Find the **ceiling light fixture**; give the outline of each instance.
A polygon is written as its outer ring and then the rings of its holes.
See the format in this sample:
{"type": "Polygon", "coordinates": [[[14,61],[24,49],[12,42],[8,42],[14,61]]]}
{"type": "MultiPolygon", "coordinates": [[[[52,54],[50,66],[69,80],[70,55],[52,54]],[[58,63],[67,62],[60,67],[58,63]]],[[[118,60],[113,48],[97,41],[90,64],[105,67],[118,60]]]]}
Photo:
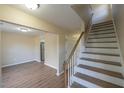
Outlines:
{"type": "Polygon", "coordinates": [[[32,9],[30,10],[35,10],[40,7],[40,4],[35,4],[27,3],[29,4],[25,4],[27,8],[32,9]]]}
{"type": "Polygon", "coordinates": [[[24,28],[18,28],[19,31],[24,32],[28,32],[32,30],[25,28],[24,28]]]}
{"type": "Polygon", "coordinates": [[[0,21],[0,25],[3,25],[2,21],[1,23],[0,21]]]}

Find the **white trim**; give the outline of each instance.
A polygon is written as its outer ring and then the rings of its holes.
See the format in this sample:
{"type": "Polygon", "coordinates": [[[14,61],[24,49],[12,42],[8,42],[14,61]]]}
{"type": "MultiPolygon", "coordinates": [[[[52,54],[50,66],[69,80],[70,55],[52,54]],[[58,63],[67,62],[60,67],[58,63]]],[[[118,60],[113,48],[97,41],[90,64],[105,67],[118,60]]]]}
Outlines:
{"type": "Polygon", "coordinates": [[[47,63],[43,63],[46,65],[57,70],[57,67],[51,65],[47,63]]]}
{"type": "MultiPolygon", "coordinates": [[[[28,60],[23,62],[10,64],[7,65],[3,65],[2,68],[12,66],[21,64],[26,63],[32,62],[36,60],[34,60],[28,60]]],[[[36,62],[37,62],[38,61],[36,61],[36,62]]]]}
{"type": "Polygon", "coordinates": [[[65,72],[63,71],[59,73],[58,71],[56,74],[58,76],[59,76],[65,72]]]}
{"type": "Polygon", "coordinates": [[[34,59],[34,61],[38,62],[42,62],[40,60],[34,59]]]}

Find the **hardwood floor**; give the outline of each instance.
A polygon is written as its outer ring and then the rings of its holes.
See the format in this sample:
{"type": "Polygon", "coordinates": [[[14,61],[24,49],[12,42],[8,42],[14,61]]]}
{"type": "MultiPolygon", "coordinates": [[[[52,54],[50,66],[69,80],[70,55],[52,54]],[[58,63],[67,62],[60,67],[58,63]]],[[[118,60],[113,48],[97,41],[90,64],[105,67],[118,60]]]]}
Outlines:
{"type": "Polygon", "coordinates": [[[2,83],[4,88],[64,88],[64,75],[63,73],[60,77],[56,76],[56,70],[45,65],[37,62],[29,62],[31,63],[26,63],[14,66],[8,67],[3,68],[2,71],[2,83]]]}

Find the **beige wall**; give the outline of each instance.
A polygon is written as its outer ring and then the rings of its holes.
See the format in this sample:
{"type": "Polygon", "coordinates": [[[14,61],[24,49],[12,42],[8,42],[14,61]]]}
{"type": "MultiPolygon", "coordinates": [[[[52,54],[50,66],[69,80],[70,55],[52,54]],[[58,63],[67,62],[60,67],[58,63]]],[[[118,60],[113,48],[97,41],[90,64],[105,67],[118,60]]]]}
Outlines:
{"type": "Polygon", "coordinates": [[[91,18],[92,11],[91,13],[91,8],[89,4],[76,4],[78,5],[75,4],[73,5],[72,6],[72,7],[75,11],[82,19],[83,22],[81,22],[87,24],[89,20],[90,16],[91,18]]]}
{"type": "Polygon", "coordinates": [[[38,56],[39,58],[39,56],[37,52],[38,48],[39,50],[38,45],[36,41],[38,41],[38,39],[31,36],[27,36],[27,35],[20,34],[9,32],[7,32],[3,31],[2,34],[2,48],[3,46],[2,51],[2,66],[6,66],[11,65],[23,63],[35,60],[39,60],[38,56]]]}
{"type": "Polygon", "coordinates": [[[2,49],[1,42],[1,25],[0,28],[0,88],[2,84],[1,83],[1,64],[2,66],[1,62],[2,64],[2,60],[1,57],[2,59],[1,54],[2,56],[1,47],[2,49]]]}
{"type": "Polygon", "coordinates": [[[65,55],[66,57],[65,53],[66,55],[65,48],[65,43],[66,43],[65,39],[65,35],[64,34],[60,34],[62,35],[59,35],[59,69],[57,73],[57,75],[61,75],[59,74],[63,73],[63,64],[65,60],[65,55]]]}
{"type": "MultiPolygon", "coordinates": [[[[70,53],[74,46],[76,42],[79,37],[79,36],[81,33],[81,31],[74,31],[76,32],[71,32],[65,35],[63,34],[59,35],[59,67],[57,75],[58,73],[58,75],[62,73],[63,71],[63,64],[66,59],[67,59],[70,54],[70,53]]],[[[79,52],[81,48],[82,51],[84,47],[84,43],[83,40],[84,40],[82,36],[82,40],[81,45],[80,43],[78,47],[79,49],[78,53],[79,52]]],[[[83,27],[82,30],[84,29],[83,27]]]]}
{"type": "Polygon", "coordinates": [[[123,14],[124,5],[117,4],[113,4],[115,5],[112,5],[112,10],[115,23],[117,29],[117,33],[120,46],[121,54],[123,62],[122,60],[122,63],[123,67],[124,65],[124,59],[123,61],[124,57],[124,12],[123,14]]]}
{"type": "Polygon", "coordinates": [[[63,73],[63,64],[65,60],[66,53],[65,52],[65,43],[66,43],[65,39],[65,35],[63,34],[58,34],[60,35],[51,33],[46,33],[45,36],[45,64],[54,68],[57,70],[57,73],[56,73],[58,76],[63,73]]]}
{"type": "Polygon", "coordinates": [[[61,33],[66,32],[65,29],[60,28],[50,23],[43,20],[37,18],[33,16],[23,12],[15,8],[11,7],[7,5],[0,5],[0,20],[3,20],[18,24],[27,26],[43,30],[44,31],[53,32],[57,33],[61,33]]]}
{"type": "Polygon", "coordinates": [[[124,17],[123,11],[124,5],[120,5],[114,4],[116,5],[112,5],[112,10],[115,23],[117,29],[117,33],[120,44],[121,50],[124,58],[124,42],[123,44],[124,36],[124,30],[123,32],[124,26],[124,19],[123,15],[124,17]]]}
{"type": "Polygon", "coordinates": [[[40,43],[41,39],[39,34],[38,36],[35,36],[34,38],[35,42],[34,40],[35,44],[34,58],[35,57],[34,59],[38,62],[41,62],[40,57],[40,43]]]}
{"type": "Polygon", "coordinates": [[[58,69],[59,65],[59,40],[58,42],[59,38],[58,34],[49,33],[45,33],[45,64],[54,68],[58,71],[59,67],[58,69]]]}
{"type": "Polygon", "coordinates": [[[93,23],[95,23],[93,24],[102,22],[106,21],[111,20],[112,16],[111,15],[111,9],[109,4],[93,4],[92,6],[94,15],[93,18],[93,23]]]}
{"type": "Polygon", "coordinates": [[[45,60],[46,64],[56,69],[57,69],[57,75],[60,75],[63,71],[63,64],[64,62],[68,57],[78,38],[81,32],[80,31],[76,31],[74,32],[69,33],[66,35],[63,34],[59,35],[50,33],[46,33],[45,36],[45,60]]]}
{"type": "Polygon", "coordinates": [[[67,39],[65,40],[66,42],[65,48],[66,58],[67,59],[71,52],[71,51],[73,48],[77,40],[78,39],[81,32],[82,31],[77,31],[67,34],[65,38],[67,39]]]}

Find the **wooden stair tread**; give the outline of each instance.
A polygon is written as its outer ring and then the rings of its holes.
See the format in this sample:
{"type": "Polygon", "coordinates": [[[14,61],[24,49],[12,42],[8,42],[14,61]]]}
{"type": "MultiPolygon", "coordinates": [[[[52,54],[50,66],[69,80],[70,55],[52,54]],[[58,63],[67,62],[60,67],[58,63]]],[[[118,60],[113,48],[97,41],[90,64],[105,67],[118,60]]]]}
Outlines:
{"type": "Polygon", "coordinates": [[[97,28],[93,28],[95,29],[91,28],[91,31],[102,30],[110,29],[114,30],[114,28],[112,27],[101,27],[97,28]]]}
{"type": "Polygon", "coordinates": [[[97,30],[91,30],[91,32],[103,31],[114,30],[114,28],[110,28],[112,29],[103,29],[99,30],[101,29],[97,30]]]}
{"type": "Polygon", "coordinates": [[[92,30],[95,29],[104,28],[109,27],[113,27],[113,24],[109,24],[111,25],[107,25],[103,26],[105,25],[101,26],[96,27],[98,26],[94,27],[96,26],[92,26],[92,30]]]}
{"type": "Polygon", "coordinates": [[[71,88],[86,88],[86,87],[78,83],[74,82],[73,82],[71,86],[71,88]]]}
{"type": "Polygon", "coordinates": [[[122,65],[118,62],[108,61],[97,59],[87,58],[83,58],[83,57],[79,59],[84,60],[94,62],[107,64],[119,66],[120,66],[122,65]]]}
{"type": "Polygon", "coordinates": [[[95,24],[92,25],[94,26],[99,26],[112,24],[114,23],[111,21],[106,21],[108,22],[103,22],[95,24]]]}
{"type": "Polygon", "coordinates": [[[93,34],[99,34],[110,33],[108,32],[116,33],[112,30],[108,31],[95,31],[97,32],[93,31],[89,33],[90,35],[93,34]]]}
{"type": "Polygon", "coordinates": [[[96,35],[107,34],[111,34],[116,33],[114,31],[108,32],[109,31],[104,32],[100,32],[100,33],[92,31],[92,32],[89,33],[89,35],[96,35]]]}
{"type": "Polygon", "coordinates": [[[81,53],[89,54],[100,55],[113,56],[121,56],[118,54],[112,54],[102,53],[90,52],[83,52],[81,53]]]}
{"type": "Polygon", "coordinates": [[[98,24],[93,24],[92,27],[106,27],[108,25],[113,25],[113,23],[105,23],[107,24],[102,24],[96,25],[98,24]]]}
{"type": "Polygon", "coordinates": [[[89,41],[86,43],[117,43],[117,41],[91,41],[93,42],[89,41]]]}
{"type": "Polygon", "coordinates": [[[112,36],[108,37],[92,37],[87,39],[96,39],[107,38],[117,38],[115,36],[112,36]]]}
{"type": "Polygon", "coordinates": [[[84,74],[78,73],[76,73],[75,76],[79,78],[90,82],[105,88],[121,88],[123,86],[119,86],[105,81],[92,77],[84,74]]]}
{"type": "Polygon", "coordinates": [[[106,49],[118,49],[118,47],[88,47],[90,46],[84,48],[95,48],[106,49]]]}
{"type": "Polygon", "coordinates": [[[101,24],[105,23],[114,22],[112,20],[108,20],[108,21],[101,22],[99,23],[95,23],[97,24],[101,24]]]}
{"type": "Polygon", "coordinates": [[[116,72],[112,71],[105,70],[100,68],[93,67],[81,64],[77,66],[83,68],[84,68],[89,70],[97,72],[111,76],[116,77],[122,79],[124,79],[124,78],[121,73],[116,72]]]}
{"type": "Polygon", "coordinates": [[[107,34],[112,34],[116,32],[106,32],[104,33],[93,33],[88,35],[96,35],[107,34]]]}

